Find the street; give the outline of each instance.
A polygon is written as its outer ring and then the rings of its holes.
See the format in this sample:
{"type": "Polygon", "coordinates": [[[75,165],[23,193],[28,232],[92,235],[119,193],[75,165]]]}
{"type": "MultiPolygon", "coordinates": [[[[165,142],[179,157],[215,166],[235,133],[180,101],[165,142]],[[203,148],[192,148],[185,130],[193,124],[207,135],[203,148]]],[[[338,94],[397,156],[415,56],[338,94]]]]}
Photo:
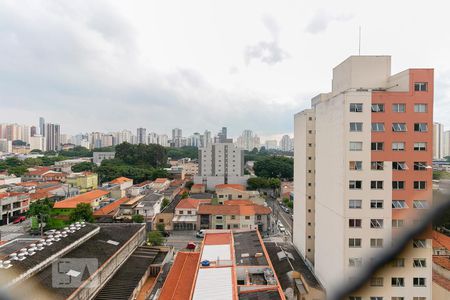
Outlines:
{"type": "Polygon", "coordinates": [[[267,200],[270,207],[272,208],[273,212],[273,217],[276,223],[279,219],[280,220],[286,230],[286,235],[292,236],[292,232],[293,224],[291,217],[291,215],[285,212],[282,208],[280,204],[275,198],[269,197],[267,200]]]}

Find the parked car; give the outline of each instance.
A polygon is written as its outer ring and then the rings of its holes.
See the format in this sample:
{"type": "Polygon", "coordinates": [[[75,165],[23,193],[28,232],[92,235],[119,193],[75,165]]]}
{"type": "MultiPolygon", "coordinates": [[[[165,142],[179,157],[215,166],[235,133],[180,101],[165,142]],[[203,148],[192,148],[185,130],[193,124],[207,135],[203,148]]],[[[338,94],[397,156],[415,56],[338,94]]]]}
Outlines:
{"type": "Polygon", "coordinates": [[[203,238],[204,236],[205,230],[202,229],[196,232],[196,237],[199,238],[203,238]]]}
{"type": "Polygon", "coordinates": [[[24,216],[18,216],[13,222],[13,224],[17,224],[22,222],[26,220],[26,217],[24,216]]]}
{"type": "Polygon", "coordinates": [[[278,225],[280,233],[281,232],[285,232],[285,228],[284,225],[280,224],[282,225],[278,225]]]}
{"type": "Polygon", "coordinates": [[[186,247],[186,249],[193,250],[195,250],[196,246],[197,245],[193,242],[189,242],[186,247]]]}

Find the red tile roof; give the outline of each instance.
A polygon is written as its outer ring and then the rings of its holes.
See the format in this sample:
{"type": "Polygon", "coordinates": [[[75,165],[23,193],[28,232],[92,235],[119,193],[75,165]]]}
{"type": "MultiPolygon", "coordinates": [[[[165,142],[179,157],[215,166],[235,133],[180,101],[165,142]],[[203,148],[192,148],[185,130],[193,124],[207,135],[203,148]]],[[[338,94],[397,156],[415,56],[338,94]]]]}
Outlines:
{"type": "Polygon", "coordinates": [[[109,182],[112,184],[120,184],[131,181],[133,180],[125,177],[119,177],[109,182]]]}
{"type": "Polygon", "coordinates": [[[158,178],[154,180],[154,183],[158,183],[160,184],[165,183],[167,183],[165,182],[169,180],[166,178],[158,178]]]}
{"type": "Polygon", "coordinates": [[[211,199],[197,199],[187,198],[185,199],[181,199],[180,201],[176,207],[178,209],[197,209],[200,204],[207,203],[211,203],[211,199]]]}
{"type": "Polygon", "coordinates": [[[98,198],[106,195],[110,193],[108,191],[100,190],[94,190],[89,192],[66,199],[62,201],[57,202],[54,204],[54,208],[64,208],[62,209],[71,208],[76,208],[77,204],[82,203],[86,203],[91,204],[94,200],[98,198]]]}
{"type": "Polygon", "coordinates": [[[206,185],[203,184],[193,184],[191,188],[202,188],[206,185]]]}
{"type": "Polygon", "coordinates": [[[433,263],[434,263],[449,271],[450,271],[450,258],[447,256],[433,256],[433,263]]]}
{"type": "Polygon", "coordinates": [[[450,280],[446,278],[434,271],[433,270],[432,277],[432,281],[445,289],[450,292],[450,280]]]}
{"type": "Polygon", "coordinates": [[[247,189],[242,185],[238,184],[218,184],[220,185],[216,185],[215,187],[216,191],[218,189],[220,189],[230,188],[244,191],[247,189]]]}
{"type": "Polygon", "coordinates": [[[35,169],[30,171],[26,174],[28,175],[35,176],[41,175],[51,170],[49,167],[37,167],[32,169],[35,169]]]}
{"type": "Polygon", "coordinates": [[[433,230],[432,234],[433,242],[433,248],[445,248],[448,250],[450,250],[450,237],[437,231],[433,230]]]}
{"type": "Polygon", "coordinates": [[[247,215],[266,214],[271,214],[271,208],[260,205],[252,204],[254,205],[203,205],[199,206],[198,213],[199,214],[223,215],[247,215]]]}
{"type": "Polygon", "coordinates": [[[226,245],[231,244],[231,233],[229,232],[225,233],[214,233],[210,234],[206,233],[205,236],[204,241],[204,245],[226,245]]]}
{"type": "Polygon", "coordinates": [[[124,197],[122,198],[117,200],[97,210],[92,214],[95,216],[101,216],[108,215],[115,212],[118,208],[119,208],[120,204],[124,203],[130,199],[128,197],[124,197]]]}
{"type": "Polygon", "coordinates": [[[175,260],[165,281],[158,299],[161,300],[186,300],[190,299],[193,288],[200,257],[200,252],[180,252],[177,253],[175,260]]]}
{"type": "Polygon", "coordinates": [[[237,200],[226,200],[222,203],[225,205],[253,205],[254,203],[254,202],[250,200],[245,200],[239,199],[237,200]]]}

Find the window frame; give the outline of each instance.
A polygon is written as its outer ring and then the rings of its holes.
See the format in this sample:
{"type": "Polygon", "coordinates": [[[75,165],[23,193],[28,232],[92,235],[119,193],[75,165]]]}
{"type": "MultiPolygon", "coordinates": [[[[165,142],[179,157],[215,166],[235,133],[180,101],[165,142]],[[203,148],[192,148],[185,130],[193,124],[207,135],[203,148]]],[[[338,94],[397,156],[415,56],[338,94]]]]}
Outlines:
{"type": "Polygon", "coordinates": [[[404,103],[393,103],[392,106],[392,112],[397,113],[405,113],[406,111],[406,104],[404,103]],[[403,108],[403,110],[398,109],[400,108],[403,108]]]}
{"type": "Polygon", "coordinates": [[[363,112],[363,103],[350,103],[349,110],[351,112],[363,112]],[[352,107],[353,105],[353,109],[352,111],[352,107]],[[359,106],[359,110],[358,108],[359,106]]]}

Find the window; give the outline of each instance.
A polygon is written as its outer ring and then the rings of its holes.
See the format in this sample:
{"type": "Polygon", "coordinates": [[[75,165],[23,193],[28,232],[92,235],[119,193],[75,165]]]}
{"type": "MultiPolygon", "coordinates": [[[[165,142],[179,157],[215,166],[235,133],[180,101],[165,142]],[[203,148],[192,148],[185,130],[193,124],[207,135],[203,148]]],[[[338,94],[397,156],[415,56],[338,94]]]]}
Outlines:
{"type": "Polygon", "coordinates": [[[426,149],[427,143],[425,142],[416,142],[418,143],[414,143],[414,151],[426,151],[426,149]]]}
{"type": "Polygon", "coordinates": [[[395,132],[406,132],[407,130],[406,123],[393,123],[392,126],[392,131],[395,132]]]}
{"type": "Polygon", "coordinates": [[[385,130],[384,127],[384,123],[372,123],[372,126],[371,124],[372,131],[377,132],[383,132],[385,130]]]}
{"type": "Polygon", "coordinates": [[[192,212],[193,211],[189,210],[188,209],[187,214],[192,214],[192,212]]]}
{"type": "Polygon", "coordinates": [[[414,91],[427,91],[427,82],[417,82],[415,83],[414,84],[414,91]]]}
{"type": "Polygon", "coordinates": [[[404,297],[391,297],[391,300],[404,300],[404,297]]]}
{"type": "Polygon", "coordinates": [[[391,261],[391,266],[394,267],[404,267],[405,265],[405,259],[403,258],[396,258],[391,261]]]}
{"type": "Polygon", "coordinates": [[[414,239],[413,242],[413,248],[426,248],[426,240],[424,239],[414,239]]]}
{"type": "Polygon", "coordinates": [[[353,132],[362,132],[363,123],[361,122],[350,122],[350,131],[353,132]]]}
{"type": "Polygon", "coordinates": [[[358,296],[349,296],[349,298],[347,299],[352,300],[362,300],[362,297],[358,296]]]}
{"type": "Polygon", "coordinates": [[[362,161],[350,161],[349,164],[349,169],[352,170],[362,170],[362,161]]]}
{"type": "Polygon", "coordinates": [[[371,200],[371,206],[369,206],[373,209],[382,209],[383,207],[383,200],[371,200]]]}
{"type": "Polygon", "coordinates": [[[383,226],[384,220],[382,219],[371,219],[370,222],[370,228],[383,228],[383,226]]]}
{"type": "Polygon", "coordinates": [[[383,246],[383,239],[379,238],[374,238],[370,239],[370,244],[371,248],[382,248],[383,246]]]}
{"type": "Polygon", "coordinates": [[[371,107],[371,111],[374,112],[384,112],[384,104],[372,104],[371,107]]]}
{"type": "Polygon", "coordinates": [[[180,209],[179,214],[183,214],[184,212],[185,211],[181,210],[180,209]]]}
{"type": "Polygon", "coordinates": [[[382,151],[384,147],[384,143],[382,142],[372,142],[371,145],[371,150],[376,151],[382,151]]]}
{"type": "Polygon", "coordinates": [[[349,183],[349,189],[361,189],[362,187],[362,181],[356,180],[350,180],[349,183]]]}
{"type": "Polygon", "coordinates": [[[426,259],[424,258],[415,258],[417,259],[413,259],[413,267],[415,268],[419,268],[426,267],[426,259]]]}
{"type": "Polygon", "coordinates": [[[392,145],[392,150],[395,151],[404,151],[405,149],[405,143],[403,142],[393,142],[392,145]]]}
{"type": "Polygon", "coordinates": [[[396,190],[403,189],[404,189],[404,181],[392,181],[392,189],[396,190]]]}
{"type": "Polygon", "coordinates": [[[414,200],[413,203],[413,208],[420,209],[424,209],[428,208],[428,202],[425,200],[414,200]]]}
{"type": "Polygon", "coordinates": [[[395,228],[400,228],[404,226],[404,220],[402,219],[393,219],[392,222],[392,227],[395,228]]]}
{"type": "Polygon", "coordinates": [[[236,216],[235,215],[231,215],[231,219],[234,220],[236,219],[236,216]]]}
{"type": "Polygon", "coordinates": [[[425,162],[414,162],[414,170],[421,171],[423,171],[427,169],[427,163],[425,162]]]}
{"type": "Polygon", "coordinates": [[[245,216],[245,220],[249,220],[250,218],[250,216],[245,216]]]}
{"type": "Polygon", "coordinates": [[[383,189],[383,181],[371,181],[371,189],[383,189]]]}
{"type": "Polygon", "coordinates": [[[426,300],[426,297],[413,297],[413,300],[426,300]]]}
{"type": "Polygon", "coordinates": [[[427,111],[427,104],[415,104],[414,107],[414,112],[421,113],[426,113],[427,111]]]}
{"type": "Polygon", "coordinates": [[[398,170],[402,171],[407,169],[406,163],[404,162],[393,162],[392,165],[392,169],[394,170],[398,170]]]}
{"type": "Polygon", "coordinates": [[[216,218],[216,220],[222,220],[223,218],[223,216],[219,215],[217,215],[216,218]]]}
{"type": "Polygon", "coordinates": [[[427,132],[428,130],[427,123],[414,123],[414,131],[417,132],[427,132]]]}
{"type": "Polygon", "coordinates": [[[361,226],[362,222],[361,219],[349,219],[349,227],[352,228],[361,228],[361,226]]]}
{"type": "Polygon", "coordinates": [[[355,200],[351,199],[353,200],[349,200],[349,208],[352,209],[360,209],[362,206],[362,200],[355,200]]]}
{"type": "Polygon", "coordinates": [[[383,286],[383,277],[372,277],[370,280],[370,286],[379,286],[377,287],[383,286]]]}
{"type": "Polygon", "coordinates": [[[377,296],[374,296],[370,297],[370,300],[383,300],[383,297],[377,296]]]}
{"type": "Polygon", "coordinates": [[[350,103],[350,112],[362,112],[363,110],[363,104],[361,103],[350,103]]]}
{"type": "Polygon", "coordinates": [[[391,285],[394,287],[404,287],[404,278],[400,277],[392,277],[391,280],[391,285]]]}
{"type": "Polygon", "coordinates": [[[384,162],[382,161],[372,161],[371,164],[371,170],[383,170],[384,168],[384,162]]]}
{"type": "Polygon", "coordinates": [[[392,208],[397,209],[401,209],[408,208],[408,207],[405,200],[392,200],[392,208]]]}
{"type": "Polygon", "coordinates": [[[397,104],[392,104],[392,111],[395,112],[401,113],[406,111],[406,104],[396,103],[397,104]]]}
{"type": "Polygon", "coordinates": [[[362,151],[362,142],[350,142],[350,151],[362,151]]]}
{"type": "Polygon", "coordinates": [[[361,239],[359,238],[350,238],[349,241],[349,247],[352,248],[360,248],[361,246],[361,239]]]}
{"type": "Polygon", "coordinates": [[[422,277],[414,277],[413,280],[413,286],[416,287],[424,287],[426,286],[425,282],[426,284],[426,278],[422,277]]]}
{"type": "Polygon", "coordinates": [[[413,186],[415,190],[422,190],[426,189],[426,181],[414,181],[413,186]]]}
{"type": "Polygon", "coordinates": [[[349,258],[349,266],[352,267],[360,267],[362,264],[362,258],[358,257],[359,258],[349,258]]]}

